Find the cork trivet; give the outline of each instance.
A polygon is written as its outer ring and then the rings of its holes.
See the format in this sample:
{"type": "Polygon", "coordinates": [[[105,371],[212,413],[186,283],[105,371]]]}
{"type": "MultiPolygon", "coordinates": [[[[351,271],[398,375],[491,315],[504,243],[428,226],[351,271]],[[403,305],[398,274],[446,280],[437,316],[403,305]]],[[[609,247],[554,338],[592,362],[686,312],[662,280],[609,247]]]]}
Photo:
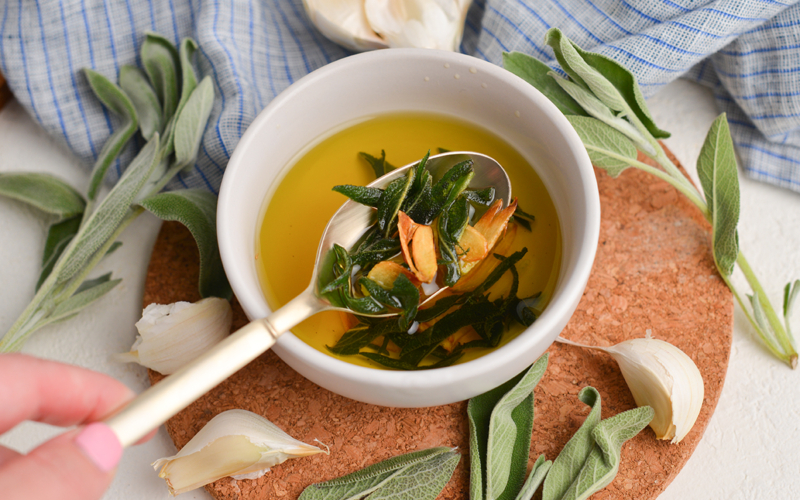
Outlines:
{"type": "MultiPolygon", "coordinates": [[[[681,348],[697,363],[705,382],[705,398],[700,415],[692,431],[677,446],[656,439],[649,427],[624,445],[618,476],[608,487],[592,496],[596,499],[654,499],[672,481],[698,444],[720,396],[731,349],[733,308],[732,295],[717,274],[710,252],[709,227],[698,210],[664,182],[631,168],[615,180],[596,169],[602,208],[601,234],[593,271],[578,309],[562,334],[567,338],[594,345],[611,345],[627,339],[645,336],[646,331],[681,348]]],[[[257,480],[222,479],[205,487],[215,499],[255,500],[273,498],[295,499],[311,483],[332,479],[395,455],[435,446],[459,447],[463,458],[439,499],[468,499],[469,447],[466,402],[424,409],[395,409],[360,403],[329,392],[304,379],[269,351],[169,421],[165,427],[179,449],[215,415],[228,409],[241,408],[263,415],[293,436],[311,444],[315,438],[330,446],[331,454],[286,461],[257,480]]],[[[549,367],[535,391],[536,411],[529,466],[542,453],[552,461],[585,418],[589,409],[576,398],[580,389],[588,384],[600,390],[603,419],[636,406],[615,361],[605,354],[555,343],[550,349],[549,367]]],[[[165,223],[156,243],[147,275],[144,304],[197,300],[198,255],[191,235],[179,223],[165,223]]],[[[236,303],[235,328],[247,321],[236,303]]],[[[151,383],[163,377],[151,371],[151,383]]]]}

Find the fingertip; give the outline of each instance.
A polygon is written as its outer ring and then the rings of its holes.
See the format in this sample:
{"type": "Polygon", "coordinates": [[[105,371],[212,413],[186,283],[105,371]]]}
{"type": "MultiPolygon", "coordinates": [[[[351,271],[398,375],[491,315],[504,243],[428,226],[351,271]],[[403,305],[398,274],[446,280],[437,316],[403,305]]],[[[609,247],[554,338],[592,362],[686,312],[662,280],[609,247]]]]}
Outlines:
{"type": "Polygon", "coordinates": [[[75,438],[75,443],[78,447],[92,462],[101,472],[108,472],[114,469],[120,461],[123,449],[121,444],[115,433],[106,424],[99,422],[87,425],[75,438]]]}

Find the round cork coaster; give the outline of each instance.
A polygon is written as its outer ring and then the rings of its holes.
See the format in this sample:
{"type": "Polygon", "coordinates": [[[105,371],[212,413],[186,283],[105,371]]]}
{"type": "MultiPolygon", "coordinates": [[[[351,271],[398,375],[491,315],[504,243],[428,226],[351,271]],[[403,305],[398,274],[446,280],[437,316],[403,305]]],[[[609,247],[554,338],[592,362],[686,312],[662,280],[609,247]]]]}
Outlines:
{"type": "MultiPolygon", "coordinates": [[[[680,444],[657,440],[649,427],[624,445],[619,473],[611,484],[592,498],[652,500],[673,480],[698,444],[718,401],[732,348],[733,296],[717,274],[711,255],[709,227],[698,210],[668,184],[638,170],[628,169],[617,180],[596,169],[602,209],[602,226],[594,268],[579,307],[563,333],[564,337],[590,345],[612,345],[627,339],[643,337],[646,331],[679,347],[695,361],[705,380],[705,399],[696,425],[680,444]]],[[[330,453],[285,462],[257,480],[222,479],[205,487],[215,499],[250,500],[278,498],[295,499],[308,484],[335,478],[393,456],[435,446],[459,447],[463,458],[439,499],[465,500],[469,498],[469,444],[466,402],[423,409],[386,408],[353,401],[316,386],[292,370],[269,351],[167,422],[166,429],[180,450],[215,414],[239,407],[263,415],[292,436],[310,444],[316,438],[330,447],[330,453]]],[[[556,343],[549,348],[549,367],[534,392],[536,412],[529,465],[543,452],[548,460],[554,459],[588,414],[588,408],[576,398],[580,389],[590,384],[601,393],[603,419],[636,406],[616,363],[606,354],[556,343]]],[[[144,304],[197,300],[198,255],[191,235],[178,223],[164,223],[154,248],[146,280],[144,304]]],[[[246,317],[235,303],[234,328],[245,325],[246,317]]],[[[163,376],[150,371],[152,384],[163,376]]]]}

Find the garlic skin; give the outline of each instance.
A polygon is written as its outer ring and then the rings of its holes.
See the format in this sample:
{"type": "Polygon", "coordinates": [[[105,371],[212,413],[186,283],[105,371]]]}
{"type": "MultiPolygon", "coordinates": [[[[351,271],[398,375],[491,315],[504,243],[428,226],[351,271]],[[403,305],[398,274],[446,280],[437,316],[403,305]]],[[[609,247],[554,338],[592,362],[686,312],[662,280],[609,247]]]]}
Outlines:
{"type": "Polygon", "coordinates": [[[364,7],[364,0],[303,0],[304,7],[313,24],[317,27],[324,36],[338,44],[357,52],[389,47],[385,41],[375,33],[368,23],[364,7]]]}
{"type": "Polygon", "coordinates": [[[144,309],[142,317],[135,325],[139,333],[136,340],[128,353],[114,355],[116,361],[137,363],[166,375],[173,373],[229,335],[232,321],[232,310],[228,300],[213,297],[201,300],[195,303],[181,302],[166,305],[150,304],[144,309]]]}
{"type": "Polygon", "coordinates": [[[200,487],[227,476],[237,479],[255,479],[267,473],[270,467],[277,465],[288,459],[323,453],[322,449],[297,441],[262,416],[245,410],[236,409],[226,411],[215,416],[174,456],[157,459],[152,465],[166,481],[172,496],[200,487]]]}
{"type": "Polygon", "coordinates": [[[461,41],[465,21],[470,2],[465,0],[365,0],[364,4],[367,19],[373,30],[384,38],[390,47],[414,47],[456,51],[461,41]]]}
{"type": "Polygon", "coordinates": [[[651,406],[655,411],[655,415],[650,424],[658,439],[669,440],[673,444],[680,442],[690,431],[699,414],[704,399],[704,385],[702,375],[690,357],[670,343],[651,337],[649,329],[645,338],[628,340],[611,347],[586,346],[558,337],[557,341],[569,344],[603,351],[611,355],[616,360],[638,406],[651,406]]]}

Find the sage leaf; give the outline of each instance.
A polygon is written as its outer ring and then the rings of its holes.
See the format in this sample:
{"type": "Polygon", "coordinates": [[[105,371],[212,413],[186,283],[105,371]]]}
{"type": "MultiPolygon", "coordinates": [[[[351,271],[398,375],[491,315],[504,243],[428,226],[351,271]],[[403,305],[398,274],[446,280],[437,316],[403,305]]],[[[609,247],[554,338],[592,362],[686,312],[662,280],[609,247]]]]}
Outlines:
{"type": "Polygon", "coordinates": [[[451,477],[460,459],[460,454],[454,451],[451,451],[437,455],[426,461],[407,467],[398,474],[390,478],[384,486],[378,489],[369,496],[369,500],[435,500],[439,495],[451,477]]]}
{"type": "MultiPolygon", "coordinates": [[[[418,498],[435,498],[451,476],[459,457],[455,450],[445,447],[438,447],[405,454],[369,466],[361,470],[330,481],[310,485],[303,491],[298,500],[336,500],[372,498],[390,498],[414,500],[418,498]],[[419,480],[438,483],[444,481],[436,492],[431,491],[423,493],[427,496],[402,496],[406,487],[419,485],[419,480]],[[409,470],[419,465],[423,466],[410,472],[416,471],[420,474],[417,480],[409,475],[409,470]],[[398,478],[399,482],[391,486],[392,480],[398,478]],[[434,467],[423,465],[433,461],[434,467]],[[394,492],[397,496],[385,496],[394,492]],[[379,497],[373,497],[372,494],[379,494],[379,497]]],[[[415,493],[421,493],[415,486],[415,493]]]]}
{"type": "Polygon", "coordinates": [[[376,178],[381,177],[390,171],[395,169],[395,167],[386,161],[386,155],[384,150],[381,150],[381,157],[379,158],[375,157],[364,152],[360,152],[359,156],[365,160],[370,166],[374,170],[376,178]]]}
{"type": "Polygon", "coordinates": [[[111,273],[107,273],[101,277],[85,281],[75,292],[72,296],[57,305],[53,311],[45,318],[36,325],[38,327],[64,320],[73,316],[81,310],[97,300],[107,293],[123,280],[120,279],[110,280],[111,273]]]}
{"type": "Polygon", "coordinates": [[[151,32],[147,32],[140,53],[143,66],[157,94],[162,107],[162,116],[168,121],[174,114],[178,104],[178,84],[180,72],[180,58],[178,52],[171,42],[161,35],[151,32]]]}
{"type": "Polygon", "coordinates": [[[507,70],[520,77],[533,86],[543,94],[565,115],[581,115],[586,116],[584,109],[547,74],[552,70],[548,65],[529,55],[519,52],[503,53],[503,67],[507,70]]]}
{"type": "Polygon", "coordinates": [[[144,139],[149,140],[155,132],[162,132],[163,121],[161,105],[155,91],[148,81],[147,76],[139,69],[130,65],[125,65],[120,68],[119,79],[120,88],[127,94],[136,110],[139,121],[139,129],[144,139]]]}
{"type": "Polygon", "coordinates": [[[571,81],[562,78],[555,73],[551,73],[552,77],[587,110],[590,115],[614,128],[632,140],[638,147],[652,156],[656,154],[655,149],[647,140],[638,129],[627,120],[611,111],[611,109],[598,99],[589,91],[571,81]]]}
{"type": "Polygon", "coordinates": [[[617,177],[624,170],[631,166],[631,161],[637,160],[637,149],[627,137],[610,126],[594,118],[578,116],[568,116],[567,118],[580,137],[593,164],[605,170],[613,177],[617,177]]]}
{"type": "Polygon", "coordinates": [[[203,298],[214,296],[228,299],[232,298],[232,292],[222,265],[216,238],[216,196],[204,190],[198,189],[189,189],[157,194],[141,200],[140,205],[161,219],[171,221],[179,221],[189,229],[197,244],[200,257],[200,273],[198,286],[200,294],[203,298]]]}
{"type": "Polygon", "coordinates": [[[439,248],[443,260],[446,272],[444,281],[447,286],[453,286],[461,278],[461,271],[457,251],[458,243],[469,220],[469,204],[465,197],[460,197],[441,213],[438,222],[439,248]]]}
{"type": "Polygon", "coordinates": [[[547,367],[548,357],[544,356],[528,370],[520,381],[496,403],[490,417],[486,464],[486,489],[487,499],[514,499],[522,484],[527,467],[527,461],[529,452],[534,414],[534,406],[533,389],[541,379],[547,367]]]}
{"type": "Polygon", "coordinates": [[[534,412],[534,400],[532,392],[545,370],[548,362],[548,355],[544,354],[529,369],[496,388],[469,400],[467,411],[470,430],[470,500],[514,499],[524,481],[530,447],[534,412]]]}
{"type": "Polygon", "coordinates": [[[783,314],[788,325],[788,318],[791,316],[793,308],[797,298],[800,293],[800,280],[795,280],[794,283],[790,282],[785,286],[784,291],[783,310],[783,314]]]}
{"type": "Polygon", "coordinates": [[[35,288],[38,292],[38,290],[50,274],[56,262],[68,244],[79,230],[82,218],[79,215],[71,218],[52,224],[48,230],[43,253],[42,264],[42,269],[35,288]]]}
{"type": "Polygon", "coordinates": [[[556,57],[564,71],[579,85],[589,90],[604,104],[615,111],[625,111],[627,104],[618,90],[601,74],[597,70],[587,63],[571,41],[562,35],[561,31],[557,29],[549,29],[546,35],[545,42],[553,48],[556,57]]]}
{"type": "Polygon", "coordinates": [[[578,398],[592,408],[589,415],[555,460],[544,482],[543,500],[583,500],[608,485],[615,477],[619,467],[621,450],[623,443],[638,434],[653,419],[654,411],[650,406],[644,406],[621,413],[604,420],[600,421],[601,405],[599,392],[592,387],[585,387],[579,392],[578,398]]]}
{"type": "Polygon", "coordinates": [[[396,225],[397,214],[415,178],[415,169],[409,169],[407,174],[403,177],[393,180],[385,189],[379,205],[377,208],[377,225],[384,238],[388,238],[394,232],[396,225]]]}
{"type": "Polygon", "coordinates": [[[57,283],[62,283],[73,277],[114,233],[125,216],[129,214],[131,205],[135,197],[148,178],[158,162],[159,135],[155,134],[152,138],[133,160],[115,186],[94,212],[85,222],[83,226],[76,236],[65,256],[62,264],[56,265],[59,269],[57,283]]]}
{"type": "Polygon", "coordinates": [[[376,188],[353,185],[337,185],[332,188],[333,191],[341,193],[354,201],[361,204],[375,208],[379,205],[383,190],[376,188]]]}
{"type": "MultiPolygon", "coordinates": [[[[565,71],[573,78],[573,74],[564,67],[562,61],[565,57],[559,57],[560,48],[567,45],[571,46],[586,64],[612,84],[620,94],[631,110],[651,135],[658,140],[670,137],[670,133],[660,129],[656,126],[647,106],[640,88],[633,74],[625,67],[613,60],[599,54],[585,51],[562,35],[558,28],[551,28],[546,35],[546,42],[553,48],[557,58],[565,71]]],[[[575,75],[581,83],[580,76],[575,75]]]]}
{"type": "Polygon", "coordinates": [[[179,51],[180,66],[182,78],[181,91],[181,95],[177,109],[175,114],[179,114],[182,109],[197,86],[197,76],[192,63],[192,59],[198,47],[197,43],[192,38],[186,38],[182,40],[179,51]]]}
{"type": "Polygon", "coordinates": [[[399,328],[402,330],[408,330],[417,313],[420,298],[419,291],[409,278],[403,274],[399,274],[395,280],[391,290],[385,290],[379,284],[372,280],[363,277],[359,280],[359,284],[365,288],[373,299],[386,306],[400,310],[398,321],[399,328]]]}
{"type": "Polygon", "coordinates": [[[190,166],[194,164],[199,148],[202,137],[206,127],[207,121],[214,103],[214,92],[212,80],[208,75],[199,84],[188,99],[176,122],[174,140],[176,163],[183,166],[190,166]]]}
{"type": "Polygon", "coordinates": [[[730,276],[739,253],[737,226],[740,208],[740,199],[737,167],[734,149],[726,117],[723,112],[713,123],[701,149],[697,164],[697,170],[711,218],[712,230],[712,249],[715,261],[722,276],[730,276]]]}
{"type": "Polygon", "coordinates": [[[130,99],[124,91],[101,74],[88,68],[84,68],[83,71],[95,95],[104,105],[108,109],[122,118],[123,124],[107,139],[94,164],[86,197],[91,201],[95,200],[108,168],[120,153],[122,149],[138,128],[138,116],[130,99]]]}
{"type": "Polygon", "coordinates": [[[51,175],[43,173],[0,173],[0,195],[22,202],[46,213],[58,216],[61,220],[84,213],[85,202],[81,194],[63,181],[51,175]]]}
{"type": "Polygon", "coordinates": [[[552,465],[552,461],[546,461],[544,456],[542,453],[537,459],[523,486],[515,500],[529,500],[531,499],[549,471],[552,465]]]}
{"type": "Polygon", "coordinates": [[[768,338],[772,345],[778,345],[780,344],[775,334],[774,330],[770,324],[765,311],[761,299],[761,295],[757,292],[751,295],[747,295],[753,310],[753,317],[757,325],[760,329],[764,336],[768,338]]]}

